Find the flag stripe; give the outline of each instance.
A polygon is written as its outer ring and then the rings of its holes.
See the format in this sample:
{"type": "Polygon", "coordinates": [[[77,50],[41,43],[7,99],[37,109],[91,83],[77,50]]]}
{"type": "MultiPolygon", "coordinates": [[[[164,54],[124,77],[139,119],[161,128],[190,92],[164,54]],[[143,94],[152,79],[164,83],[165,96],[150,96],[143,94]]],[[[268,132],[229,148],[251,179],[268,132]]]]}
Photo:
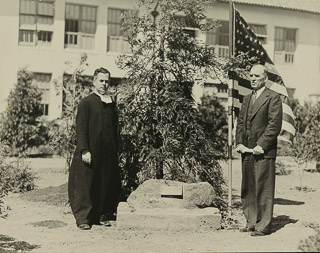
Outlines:
{"type": "Polygon", "coordinates": [[[283,114],[284,112],[287,116],[288,114],[288,117],[291,117],[293,122],[292,122],[294,125],[295,116],[293,114],[291,107],[287,104],[283,102],[282,104],[283,108],[283,114]]]}
{"type": "Polygon", "coordinates": [[[287,142],[291,143],[290,139],[291,141],[294,137],[294,135],[282,129],[282,130],[279,136],[278,135],[278,140],[286,141],[287,142]]]}
{"type": "Polygon", "coordinates": [[[292,124],[288,123],[288,122],[283,120],[282,123],[282,130],[284,130],[290,133],[290,134],[294,135],[295,131],[295,129],[292,124]]]}
{"type": "MultiPolygon", "coordinates": [[[[283,121],[288,122],[288,124],[291,124],[293,126],[294,124],[294,119],[292,117],[285,113],[283,113],[283,121]]],[[[295,131],[291,132],[294,134],[295,134],[295,131]]],[[[294,128],[294,127],[291,128],[295,129],[294,128]]]]}

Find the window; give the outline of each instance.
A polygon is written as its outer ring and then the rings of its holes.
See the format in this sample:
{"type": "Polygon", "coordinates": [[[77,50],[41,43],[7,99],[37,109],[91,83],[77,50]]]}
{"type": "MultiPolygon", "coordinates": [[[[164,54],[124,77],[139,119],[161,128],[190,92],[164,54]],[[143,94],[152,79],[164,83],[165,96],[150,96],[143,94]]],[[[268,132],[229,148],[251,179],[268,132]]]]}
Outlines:
{"type": "Polygon", "coordinates": [[[94,41],[96,30],[96,24],[97,8],[92,6],[86,6],[71,4],[66,4],[65,15],[65,36],[64,43],[66,48],[78,48],[92,50],[94,49],[94,41]]]}
{"type": "Polygon", "coordinates": [[[228,56],[229,48],[228,50],[229,44],[229,22],[227,21],[220,21],[220,27],[217,27],[207,31],[206,36],[206,43],[212,51],[220,56],[226,57],[228,56]]]}
{"type": "Polygon", "coordinates": [[[42,93],[41,105],[43,110],[43,115],[45,115],[47,116],[49,111],[50,97],[50,87],[51,77],[52,77],[51,73],[33,73],[33,82],[38,88],[42,93]]]}
{"type": "Polygon", "coordinates": [[[128,9],[124,9],[108,8],[108,17],[107,21],[108,29],[108,34],[107,51],[121,52],[125,52],[129,51],[129,44],[127,39],[128,37],[128,31],[125,31],[121,29],[122,21],[121,23],[120,16],[122,15],[126,15],[130,14],[128,9]]]}
{"type": "Polygon", "coordinates": [[[265,25],[249,24],[249,25],[259,40],[262,44],[266,44],[267,36],[267,30],[265,25]]]}
{"type": "Polygon", "coordinates": [[[45,0],[41,1],[35,0],[20,0],[19,30],[19,45],[45,45],[49,44],[52,40],[53,35],[54,13],[54,0],[45,0]]]}
{"type": "Polygon", "coordinates": [[[181,13],[179,14],[175,14],[174,18],[181,27],[184,27],[183,32],[191,38],[195,38],[196,36],[197,25],[194,21],[190,16],[186,16],[185,14],[181,13]]]}
{"type": "Polygon", "coordinates": [[[275,30],[275,53],[274,57],[275,63],[279,64],[292,63],[294,62],[294,54],[296,47],[296,29],[292,29],[286,28],[276,27],[275,30]]]}

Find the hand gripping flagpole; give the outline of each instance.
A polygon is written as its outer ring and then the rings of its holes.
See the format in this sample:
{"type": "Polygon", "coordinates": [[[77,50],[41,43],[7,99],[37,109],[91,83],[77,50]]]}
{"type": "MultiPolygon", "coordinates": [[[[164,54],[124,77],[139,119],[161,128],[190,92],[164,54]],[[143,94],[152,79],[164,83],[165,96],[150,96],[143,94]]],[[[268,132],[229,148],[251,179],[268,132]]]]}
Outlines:
{"type": "MultiPolygon", "coordinates": [[[[233,114],[233,94],[234,82],[233,78],[229,77],[228,90],[228,213],[230,218],[232,214],[232,144],[233,114]]],[[[234,44],[235,46],[234,39],[234,29],[235,25],[234,19],[235,21],[234,14],[234,5],[232,1],[233,0],[229,0],[229,58],[231,59],[234,55],[234,44]]]]}

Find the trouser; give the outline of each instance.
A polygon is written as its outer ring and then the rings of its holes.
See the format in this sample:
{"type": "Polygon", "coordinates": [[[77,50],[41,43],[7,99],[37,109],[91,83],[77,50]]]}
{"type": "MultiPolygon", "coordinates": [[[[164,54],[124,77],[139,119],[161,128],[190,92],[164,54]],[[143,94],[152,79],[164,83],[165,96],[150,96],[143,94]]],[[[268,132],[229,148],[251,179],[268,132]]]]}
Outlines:
{"type": "Polygon", "coordinates": [[[242,175],[241,198],[243,211],[247,221],[247,227],[253,228],[260,231],[266,232],[270,232],[272,223],[274,202],[275,182],[275,159],[264,159],[262,154],[258,156],[252,155],[247,155],[242,158],[242,175]]]}

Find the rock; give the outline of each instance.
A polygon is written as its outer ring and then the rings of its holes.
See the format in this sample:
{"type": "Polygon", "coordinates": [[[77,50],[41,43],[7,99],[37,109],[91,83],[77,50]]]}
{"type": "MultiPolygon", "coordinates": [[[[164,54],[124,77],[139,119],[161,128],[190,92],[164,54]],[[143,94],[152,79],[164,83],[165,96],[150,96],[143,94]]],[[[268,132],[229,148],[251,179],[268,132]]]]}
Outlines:
{"type": "Polygon", "coordinates": [[[176,181],[168,180],[161,180],[151,179],[146,181],[138,187],[135,191],[131,193],[127,200],[128,204],[136,209],[168,208],[185,208],[189,209],[196,208],[203,208],[212,206],[214,199],[214,192],[213,188],[210,184],[206,182],[196,183],[185,183],[176,181]],[[172,188],[172,195],[165,195],[161,193],[170,193],[170,188],[172,188]],[[179,186],[182,190],[182,194],[179,196],[179,186]]]}
{"type": "Polygon", "coordinates": [[[196,206],[197,207],[203,208],[212,206],[215,197],[213,188],[209,183],[205,182],[200,183],[184,184],[183,189],[183,197],[185,204],[186,205],[190,205],[190,207],[196,206]]]}

